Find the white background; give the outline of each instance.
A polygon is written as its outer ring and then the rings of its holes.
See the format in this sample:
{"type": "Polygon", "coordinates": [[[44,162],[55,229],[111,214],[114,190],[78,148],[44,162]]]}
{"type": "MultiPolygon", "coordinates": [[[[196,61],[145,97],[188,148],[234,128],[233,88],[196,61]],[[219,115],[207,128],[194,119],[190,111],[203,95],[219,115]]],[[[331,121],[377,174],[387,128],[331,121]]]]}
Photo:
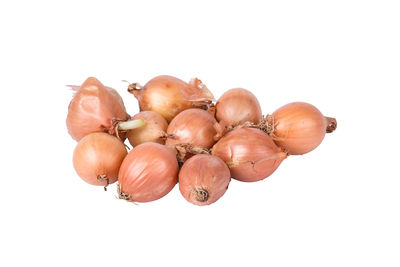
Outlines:
{"type": "Polygon", "coordinates": [[[0,6],[1,167],[0,202],[0,266],[335,266],[400,266],[400,235],[399,114],[399,98],[394,95],[400,88],[400,8],[396,1],[109,1],[1,1],[0,6]],[[144,83],[159,74],[173,75],[185,80],[195,77],[201,78],[218,98],[225,90],[235,87],[244,87],[254,92],[261,102],[264,115],[291,101],[304,101],[315,104],[324,114],[338,118],[338,131],[327,136],[322,145],[310,154],[289,157],[269,179],[255,183],[232,181],[226,194],[216,204],[206,207],[193,206],[182,198],[177,187],[163,199],[152,203],[136,205],[115,199],[115,186],[105,193],[102,188],[89,186],[76,175],[72,166],[72,154],[75,143],[67,134],[65,120],[72,93],[64,85],[81,83],[89,76],[96,76],[105,84],[116,88],[124,98],[129,114],[138,112],[136,100],[126,92],[126,84],[120,80],[144,83]]]}

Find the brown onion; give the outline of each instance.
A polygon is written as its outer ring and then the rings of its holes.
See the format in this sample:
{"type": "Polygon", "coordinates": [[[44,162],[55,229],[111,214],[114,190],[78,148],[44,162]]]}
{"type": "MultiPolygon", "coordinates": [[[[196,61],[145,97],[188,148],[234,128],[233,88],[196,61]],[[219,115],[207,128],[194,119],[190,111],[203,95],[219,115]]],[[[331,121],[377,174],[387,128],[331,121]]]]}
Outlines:
{"type": "Polygon", "coordinates": [[[273,173],[287,156],[272,140],[268,135],[259,129],[249,128],[238,128],[229,132],[215,144],[212,150],[212,154],[221,158],[226,162],[231,172],[232,178],[234,178],[241,181],[250,182],[261,180],[267,177],[273,173]]]}
{"type": "Polygon", "coordinates": [[[235,126],[247,122],[251,122],[257,124],[261,121],[262,117],[262,113],[260,105],[256,97],[249,91],[245,89],[241,88],[234,88],[224,93],[219,99],[216,104],[216,119],[220,122],[222,121],[229,127],[235,126]]]}
{"type": "Polygon", "coordinates": [[[179,145],[187,145],[204,149],[208,149],[212,147],[215,143],[219,136],[217,132],[216,127],[217,122],[213,116],[208,112],[204,110],[200,109],[188,109],[178,114],[171,122],[168,127],[167,131],[168,137],[166,141],[166,145],[172,147],[179,145]]]}
{"type": "Polygon", "coordinates": [[[159,199],[171,191],[177,182],[178,176],[178,165],[174,151],[166,146],[156,143],[149,142],[139,145],[129,152],[122,164],[119,173],[118,182],[119,198],[134,202],[147,202],[159,199]]]}
{"type": "MultiPolygon", "coordinates": [[[[80,87],[71,101],[68,108],[67,120],[66,120],[68,131],[72,138],[78,141],[86,135],[93,132],[107,132],[114,135],[118,135],[118,130],[126,130],[132,128],[143,126],[143,121],[130,122],[129,126],[119,122],[129,120],[129,116],[126,112],[122,99],[115,90],[105,87],[100,81],[93,77],[89,77],[80,87]]],[[[76,90],[75,86],[71,87],[76,90]]]]}
{"type": "Polygon", "coordinates": [[[205,107],[210,104],[214,97],[204,84],[198,79],[193,79],[189,84],[177,78],[166,75],[162,75],[151,79],[141,90],[138,84],[131,84],[127,90],[134,95],[138,100],[141,111],[146,111],[148,110],[156,112],[163,116],[169,123],[177,114],[186,109],[197,107],[205,107]]]}
{"type": "Polygon", "coordinates": [[[168,125],[167,121],[163,117],[157,113],[152,111],[142,111],[134,116],[131,120],[136,120],[140,119],[145,121],[146,125],[142,127],[130,130],[127,133],[127,137],[130,143],[133,147],[146,142],[154,142],[164,144],[165,142],[166,133],[168,125]]]}
{"type": "Polygon", "coordinates": [[[276,144],[284,149],[288,153],[294,155],[300,155],[311,151],[318,147],[324,138],[326,132],[333,132],[336,128],[336,120],[333,118],[324,117],[322,113],[317,108],[310,104],[302,102],[296,102],[285,105],[278,109],[269,117],[267,116],[271,126],[271,134],[276,144]]]}
{"type": "Polygon", "coordinates": [[[74,151],[73,158],[73,165],[78,175],[89,184],[106,186],[115,182],[117,179],[120,166],[127,153],[126,149],[122,142],[115,137],[105,133],[93,133],[88,135],[87,135],[79,141],[74,151]]]}
{"type": "Polygon", "coordinates": [[[186,200],[196,205],[208,205],[213,203],[219,199],[227,190],[230,180],[230,172],[225,162],[216,156],[201,154],[199,155],[195,155],[185,162],[180,171],[179,176],[179,188],[182,195],[186,200]]]}

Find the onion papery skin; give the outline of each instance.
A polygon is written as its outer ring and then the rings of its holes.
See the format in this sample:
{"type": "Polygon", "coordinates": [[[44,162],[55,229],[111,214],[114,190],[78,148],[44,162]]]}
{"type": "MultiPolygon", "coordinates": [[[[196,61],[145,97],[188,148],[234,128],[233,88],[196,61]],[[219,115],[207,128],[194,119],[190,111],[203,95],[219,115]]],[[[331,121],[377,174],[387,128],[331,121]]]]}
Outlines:
{"type": "Polygon", "coordinates": [[[159,114],[155,112],[151,111],[142,111],[131,118],[131,120],[141,119],[145,121],[146,125],[139,128],[134,129],[127,131],[127,137],[130,143],[133,147],[146,142],[154,142],[162,144],[165,144],[165,138],[168,125],[167,121],[159,114]]]}
{"type": "Polygon", "coordinates": [[[93,77],[89,77],[76,92],[68,107],[67,124],[68,131],[72,138],[78,141],[88,134],[94,132],[107,132],[111,134],[115,134],[115,123],[119,121],[124,121],[129,119],[129,115],[127,114],[121,97],[117,97],[117,92],[106,88],[100,81],[93,77]]]}
{"type": "Polygon", "coordinates": [[[123,100],[119,93],[114,89],[110,87],[106,86],[105,86],[108,91],[117,99],[119,103],[123,108],[125,110],[126,110],[123,100]]]}
{"type": "Polygon", "coordinates": [[[123,143],[117,138],[106,133],[97,132],[99,133],[93,133],[86,136],[79,141],[74,151],[73,158],[73,165],[77,173],[83,180],[92,185],[105,186],[114,183],[117,179],[120,167],[123,160],[127,154],[127,151],[123,143]]]}
{"type": "Polygon", "coordinates": [[[275,111],[272,115],[274,126],[272,136],[276,144],[282,148],[288,153],[292,155],[301,155],[310,152],[320,145],[324,138],[327,130],[327,120],[317,108],[310,104],[302,102],[293,102],[281,107],[275,111]]]}
{"type": "Polygon", "coordinates": [[[166,145],[172,147],[179,144],[190,144],[190,145],[207,149],[211,148],[216,141],[217,136],[217,132],[215,128],[215,125],[217,122],[213,116],[208,112],[204,110],[200,109],[188,109],[178,114],[171,122],[168,127],[167,132],[169,136],[166,141],[166,145]]]}
{"type": "Polygon", "coordinates": [[[212,204],[213,203],[223,196],[227,189],[230,181],[230,173],[229,169],[223,160],[215,156],[202,154],[200,154],[192,157],[185,162],[182,167],[179,174],[179,188],[182,195],[185,199],[191,203],[199,206],[212,204]]]}
{"type": "Polygon", "coordinates": [[[273,141],[268,135],[259,129],[251,128],[238,128],[229,132],[215,144],[212,150],[212,154],[219,157],[226,162],[229,167],[233,179],[235,179],[246,182],[252,182],[261,180],[271,175],[278,167],[287,155],[273,141]]]}
{"type": "Polygon", "coordinates": [[[152,79],[141,89],[127,89],[138,99],[140,110],[143,111],[153,111],[158,113],[166,119],[168,123],[178,114],[184,110],[191,108],[202,107],[206,107],[212,101],[213,97],[206,87],[198,79],[194,79],[192,83],[187,83],[175,77],[166,75],[161,75],[152,79]]]}
{"type": "Polygon", "coordinates": [[[254,94],[247,90],[242,88],[235,88],[225,92],[219,99],[216,104],[216,118],[219,122],[223,121],[227,125],[230,127],[235,126],[242,124],[246,122],[251,122],[257,124],[262,120],[262,114],[261,107],[257,99],[254,94]]]}
{"type": "Polygon", "coordinates": [[[149,142],[139,145],[129,152],[122,164],[120,169],[118,181],[119,197],[134,202],[147,202],[156,200],[164,196],[173,189],[178,180],[178,173],[179,169],[175,154],[173,150],[163,145],[156,143],[149,142]]]}

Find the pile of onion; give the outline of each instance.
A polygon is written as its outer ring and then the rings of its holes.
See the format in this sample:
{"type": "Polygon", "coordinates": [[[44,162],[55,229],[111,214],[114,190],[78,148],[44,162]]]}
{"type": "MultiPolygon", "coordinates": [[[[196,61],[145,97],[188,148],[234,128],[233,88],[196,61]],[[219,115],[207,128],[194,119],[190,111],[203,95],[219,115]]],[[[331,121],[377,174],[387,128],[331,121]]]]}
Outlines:
{"type": "Polygon", "coordinates": [[[71,86],[76,92],[68,107],[67,124],[68,131],[72,138],[78,141],[88,134],[94,132],[106,132],[113,135],[119,135],[119,131],[123,131],[143,126],[144,125],[142,120],[131,121],[128,123],[124,122],[129,119],[129,115],[126,112],[124,104],[119,94],[112,88],[104,86],[100,81],[93,77],[89,77],[79,88],[76,86],[71,86]]]}
{"type": "Polygon", "coordinates": [[[92,185],[105,186],[116,182],[121,164],[127,154],[126,148],[119,139],[106,133],[94,133],[87,135],[79,141],[74,151],[73,158],[73,164],[77,173],[83,180],[92,185]]]}
{"type": "Polygon", "coordinates": [[[130,144],[134,147],[140,144],[147,142],[153,142],[163,144],[165,144],[165,140],[167,136],[166,131],[167,131],[168,123],[162,116],[155,112],[151,111],[143,111],[133,116],[131,120],[142,120],[145,122],[145,126],[144,126],[127,131],[127,134],[126,134],[130,144]]]}
{"type": "Polygon", "coordinates": [[[261,107],[256,97],[249,91],[245,89],[241,88],[236,88],[229,90],[222,95],[217,102],[215,107],[216,111],[216,119],[220,122],[222,122],[229,128],[248,122],[256,124],[260,122],[262,118],[262,114],[261,107]]]}
{"type": "Polygon", "coordinates": [[[278,147],[268,135],[259,129],[249,128],[238,128],[229,132],[215,144],[212,150],[212,155],[217,156],[226,162],[230,170],[232,177],[238,180],[246,182],[252,182],[261,180],[269,176],[277,169],[280,164],[288,155],[278,147]]]}
{"type": "Polygon", "coordinates": [[[262,124],[262,128],[271,136],[277,145],[284,149],[288,154],[295,155],[299,155],[307,153],[313,150],[320,145],[325,136],[324,134],[333,132],[337,127],[336,119],[324,116],[317,108],[310,104],[302,102],[294,102],[283,106],[270,115],[265,118],[262,124]]]}
{"type": "Polygon", "coordinates": [[[173,150],[167,147],[157,143],[148,142],[139,145],[130,151],[122,163],[118,177],[118,184],[119,198],[134,202],[147,202],[156,200],[166,195],[174,187],[178,180],[178,173],[179,169],[175,154],[173,150]]]}
{"type": "Polygon", "coordinates": [[[302,102],[294,102],[281,107],[271,114],[263,117],[260,105],[254,94],[244,88],[235,88],[227,91],[213,105],[214,97],[204,84],[198,79],[194,79],[187,83],[175,77],[163,75],[153,78],[143,87],[137,84],[130,84],[128,90],[137,98],[141,112],[131,118],[127,113],[121,96],[113,89],[103,85],[97,78],[90,77],[80,86],[70,86],[76,93],[68,108],[67,124],[68,130],[73,139],[79,141],[73,153],[73,165],[78,175],[89,184],[107,187],[118,180],[118,197],[133,202],[147,202],[159,199],[169,193],[179,181],[179,189],[183,197],[190,203],[201,206],[212,204],[224,195],[232,178],[245,182],[255,182],[269,177],[289,155],[300,155],[310,152],[320,145],[326,134],[335,131],[337,124],[334,118],[326,117],[313,105],[302,102]],[[127,137],[133,148],[128,154],[123,142],[127,137]]]}
{"type": "Polygon", "coordinates": [[[139,103],[140,111],[153,111],[158,113],[164,117],[169,122],[182,111],[191,108],[206,108],[214,98],[212,94],[200,80],[196,78],[187,83],[177,78],[166,75],[158,76],[150,80],[143,88],[136,83],[130,85],[128,91],[136,97],[139,103]]]}
{"type": "Polygon", "coordinates": [[[210,155],[200,154],[192,157],[184,163],[179,174],[179,188],[182,195],[186,200],[196,205],[208,205],[213,203],[219,199],[227,190],[230,180],[230,172],[224,161],[217,157],[210,155]]]}

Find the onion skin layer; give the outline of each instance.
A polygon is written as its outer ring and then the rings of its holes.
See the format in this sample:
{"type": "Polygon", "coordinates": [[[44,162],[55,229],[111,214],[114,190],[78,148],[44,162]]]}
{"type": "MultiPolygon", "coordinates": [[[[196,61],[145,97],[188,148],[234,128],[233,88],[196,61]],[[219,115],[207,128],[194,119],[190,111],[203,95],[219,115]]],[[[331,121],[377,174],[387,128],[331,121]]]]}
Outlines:
{"type": "Polygon", "coordinates": [[[190,145],[207,149],[211,148],[216,141],[217,132],[214,126],[217,122],[213,116],[208,112],[204,110],[200,109],[188,109],[178,114],[171,122],[168,127],[167,132],[169,136],[166,141],[166,145],[173,147],[179,144],[190,144],[190,145]]]}
{"type": "Polygon", "coordinates": [[[179,188],[182,195],[185,199],[191,203],[199,206],[212,204],[218,200],[227,190],[230,180],[230,173],[229,169],[223,160],[215,156],[202,154],[200,154],[192,157],[185,162],[180,171],[179,176],[179,188]]]}
{"type": "Polygon", "coordinates": [[[238,128],[229,132],[215,144],[212,150],[212,154],[219,157],[226,162],[231,172],[232,178],[246,182],[252,182],[261,180],[269,176],[277,169],[280,164],[287,156],[273,141],[268,135],[259,129],[251,128],[238,128]]]}
{"type": "Polygon", "coordinates": [[[294,102],[283,106],[275,111],[272,115],[274,123],[274,127],[272,136],[276,144],[282,148],[288,153],[292,155],[301,155],[310,152],[320,145],[323,140],[328,129],[328,120],[317,108],[310,104],[302,102],[294,102]]]}
{"type": "Polygon", "coordinates": [[[115,134],[115,123],[118,121],[124,121],[129,119],[129,115],[127,114],[124,106],[121,97],[117,97],[117,91],[106,88],[100,81],[93,77],[89,77],[80,87],[71,101],[68,108],[68,113],[66,121],[68,131],[72,138],[78,141],[88,134],[94,132],[108,132],[111,134],[115,134]]]}
{"type": "Polygon", "coordinates": [[[93,185],[104,186],[116,182],[121,164],[127,153],[126,149],[122,142],[115,137],[105,133],[93,133],[86,136],[79,141],[74,151],[73,158],[73,165],[78,175],[86,182],[93,185]]]}
{"type": "Polygon", "coordinates": [[[172,190],[178,180],[178,173],[179,169],[175,154],[173,150],[163,145],[156,143],[149,142],[139,145],[129,152],[122,164],[119,173],[118,181],[119,185],[119,194],[120,198],[135,202],[147,202],[156,200],[164,196],[172,190]]]}
{"type": "Polygon", "coordinates": [[[242,124],[246,122],[251,122],[257,124],[262,120],[262,114],[261,107],[257,99],[254,94],[247,90],[242,88],[235,88],[227,91],[220,97],[216,104],[216,118],[219,122],[223,121],[227,125],[230,127],[242,124]]]}
{"type": "Polygon", "coordinates": [[[168,123],[178,114],[184,110],[197,107],[206,106],[212,100],[213,96],[203,84],[198,79],[194,79],[192,83],[187,83],[175,77],[166,75],[161,75],[152,79],[141,89],[128,89],[129,92],[133,94],[137,98],[139,105],[141,111],[153,111],[158,113],[166,119],[168,123]]]}
{"type": "Polygon", "coordinates": [[[133,129],[128,131],[126,135],[130,143],[133,147],[146,142],[153,142],[163,144],[165,144],[165,137],[168,125],[167,121],[163,117],[157,113],[152,111],[142,111],[131,118],[131,120],[141,119],[145,121],[146,125],[139,128],[133,129]]]}

